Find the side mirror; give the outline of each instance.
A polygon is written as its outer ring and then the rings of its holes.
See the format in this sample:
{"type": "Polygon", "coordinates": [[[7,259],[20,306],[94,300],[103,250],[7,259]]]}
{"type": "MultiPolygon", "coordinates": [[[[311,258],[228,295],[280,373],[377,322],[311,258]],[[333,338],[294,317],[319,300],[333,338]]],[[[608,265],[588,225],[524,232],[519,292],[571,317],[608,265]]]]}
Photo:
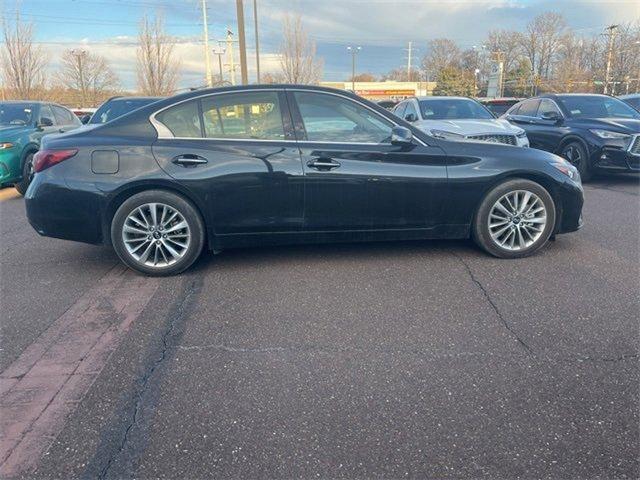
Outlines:
{"type": "Polygon", "coordinates": [[[405,120],[409,122],[413,122],[417,121],[417,117],[416,114],[412,113],[409,113],[405,115],[405,120]]]}
{"type": "Polygon", "coordinates": [[[555,111],[547,111],[542,114],[542,117],[544,120],[553,121],[557,122],[561,120],[561,116],[555,111]]]}
{"type": "Polygon", "coordinates": [[[91,116],[90,114],[86,114],[81,117],[80,118],[81,123],[86,125],[87,124],[88,124],[91,118],[91,116]]]}
{"type": "Polygon", "coordinates": [[[46,117],[41,117],[40,121],[38,125],[40,127],[49,127],[53,126],[53,122],[50,118],[46,117]]]}
{"type": "Polygon", "coordinates": [[[405,127],[400,126],[396,126],[392,128],[391,137],[391,143],[395,145],[407,145],[412,144],[412,140],[413,136],[411,130],[405,127]]]}

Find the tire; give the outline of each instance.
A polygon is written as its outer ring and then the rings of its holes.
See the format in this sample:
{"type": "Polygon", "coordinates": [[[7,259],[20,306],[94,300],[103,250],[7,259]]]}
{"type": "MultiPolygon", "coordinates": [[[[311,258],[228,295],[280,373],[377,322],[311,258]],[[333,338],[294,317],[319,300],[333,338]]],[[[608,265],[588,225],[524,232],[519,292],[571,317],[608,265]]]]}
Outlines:
{"type": "Polygon", "coordinates": [[[195,207],[187,200],[176,194],[161,190],[151,190],[136,194],[122,203],[115,213],[111,225],[111,242],[121,261],[134,270],[147,275],[156,276],[170,276],[182,272],[191,266],[203,250],[205,234],[203,221],[195,207]],[[154,217],[153,208],[155,208],[155,221],[154,217]]]}
{"type": "Polygon", "coordinates": [[[27,154],[22,165],[22,180],[14,185],[19,194],[24,196],[32,180],[33,176],[33,158],[36,152],[32,152],[27,154]]]}
{"type": "Polygon", "coordinates": [[[521,179],[513,179],[500,184],[488,192],[478,208],[472,227],[472,235],[477,244],[488,253],[499,258],[521,258],[531,255],[546,244],[554,231],[556,216],[556,207],[552,197],[546,189],[539,184],[529,180],[521,179]]]}
{"type": "Polygon", "coordinates": [[[585,182],[590,180],[593,175],[593,167],[589,158],[587,150],[581,142],[577,141],[571,141],[564,145],[563,145],[560,151],[560,155],[574,165],[580,173],[581,179],[585,182]]]}

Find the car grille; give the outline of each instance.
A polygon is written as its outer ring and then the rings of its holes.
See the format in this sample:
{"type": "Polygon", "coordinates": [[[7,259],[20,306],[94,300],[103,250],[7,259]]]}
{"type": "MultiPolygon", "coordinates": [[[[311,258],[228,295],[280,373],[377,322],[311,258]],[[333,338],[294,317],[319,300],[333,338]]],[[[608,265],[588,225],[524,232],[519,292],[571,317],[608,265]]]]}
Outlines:
{"type": "Polygon", "coordinates": [[[629,152],[633,155],[640,155],[640,135],[636,135],[633,139],[629,148],[629,152]]]}
{"type": "Polygon", "coordinates": [[[481,134],[479,135],[470,135],[466,137],[468,139],[494,143],[498,143],[510,145],[517,145],[516,135],[492,134],[481,134]]]}

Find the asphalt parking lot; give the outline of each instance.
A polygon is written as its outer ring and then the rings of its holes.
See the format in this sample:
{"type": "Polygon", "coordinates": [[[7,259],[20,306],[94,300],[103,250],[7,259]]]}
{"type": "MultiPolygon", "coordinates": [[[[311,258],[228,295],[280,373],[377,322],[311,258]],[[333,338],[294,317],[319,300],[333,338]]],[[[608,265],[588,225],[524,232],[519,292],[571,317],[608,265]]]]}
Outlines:
{"type": "Polygon", "coordinates": [[[559,237],[535,257],[508,262],[486,256],[469,242],[417,242],[270,248],[228,251],[218,256],[206,255],[185,275],[164,279],[145,279],[121,268],[114,253],[106,248],[41,238],[26,223],[23,201],[12,189],[0,190],[2,344],[0,354],[3,419],[2,476],[30,478],[402,478],[638,478],[640,474],[639,356],[640,336],[640,179],[636,176],[609,176],[586,185],[585,226],[579,233],[559,237]]]}

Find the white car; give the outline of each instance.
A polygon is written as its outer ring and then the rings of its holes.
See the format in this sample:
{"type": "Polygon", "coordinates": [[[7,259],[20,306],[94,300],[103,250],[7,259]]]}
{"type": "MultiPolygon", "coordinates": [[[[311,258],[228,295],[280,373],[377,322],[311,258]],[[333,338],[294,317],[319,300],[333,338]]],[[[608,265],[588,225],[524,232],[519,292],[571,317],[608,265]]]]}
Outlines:
{"type": "Polygon", "coordinates": [[[393,110],[394,114],[407,121],[412,123],[418,128],[433,136],[454,141],[470,141],[498,143],[529,148],[529,141],[524,130],[511,124],[507,121],[502,119],[496,119],[488,109],[479,103],[469,98],[458,97],[430,96],[428,97],[416,97],[407,99],[398,104],[393,110]]]}

